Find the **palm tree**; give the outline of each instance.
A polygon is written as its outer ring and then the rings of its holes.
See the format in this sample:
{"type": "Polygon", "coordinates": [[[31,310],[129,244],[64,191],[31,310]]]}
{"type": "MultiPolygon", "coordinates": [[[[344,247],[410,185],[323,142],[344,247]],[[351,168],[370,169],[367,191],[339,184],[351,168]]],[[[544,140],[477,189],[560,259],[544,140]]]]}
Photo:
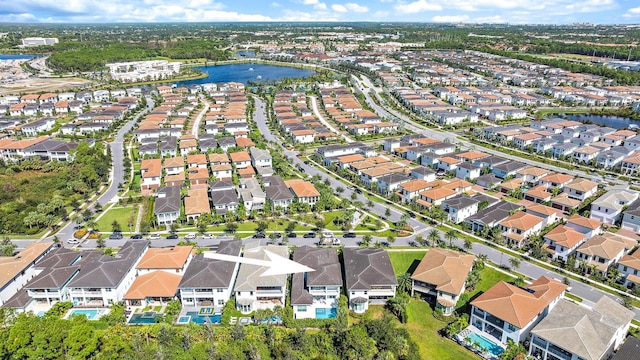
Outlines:
{"type": "Polygon", "coordinates": [[[427,235],[427,239],[428,239],[432,246],[438,246],[441,241],[440,233],[438,230],[434,229],[432,229],[427,235]]]}
{"type": "Polygon", "coordinates": [[[411,275],[408,273],[403,273],[397,278],[398,284],[397,288],[397,292],[403,292],[408,293],[411,291],[412,285],[411,275]]]}
{"type": "Polygon", "coordinates": [[[522,262],[518,259],[514,257],[512,257],[509,259],[509,263],[511,266],[513,270],[518,269],[521,263],[522,262]]]}
{"type": "Polygon", "coordinates": [[[85,225],[86,227],[94,230],[99,230],[97,222],[93,220],[90,220],[85,223],[85,225]]]}
{"type": "Polygon", "coordinates": [[[390,246],[391,245],[396,242],[396,237],[394,235],[391,235],[387,236],[387,242],[390,246]]]}
{"type": "Polygon", "coordinates": [[[453,247],[453,242],[458,239],[457,233],[458,232],[452,229],[448,231],[444,234],[445,238],[449,243],[449,247],[453,247]]]}
{"type": "Polygon", "coordinates": [[[466,251],[470,251],[473,247],[473,243],[472,242],[469,238],[465,238],[464,240],[463,247],[466,251]]]}
{"type": "Polygon", "coordinates": [[[372,236],[368,234],[367,234],[363,236],[361,242],[360,241],[360,246],[365,247],[369,247],[371,243],[372,239],[372,236]]]}
{"type": "Polygon", "coordinates": [[[484,268],[486,263],[488,260],[488,255],[484,254],[480,254],[476,256],[478,260],[477,265],[479,269],[483,269],[484,268]]]}

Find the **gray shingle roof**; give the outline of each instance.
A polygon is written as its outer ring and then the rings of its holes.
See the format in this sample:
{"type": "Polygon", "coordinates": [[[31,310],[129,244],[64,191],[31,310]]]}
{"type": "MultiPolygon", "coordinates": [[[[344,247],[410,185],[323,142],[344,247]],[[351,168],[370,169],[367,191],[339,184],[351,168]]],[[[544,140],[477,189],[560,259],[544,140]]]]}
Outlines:
{"type": "Polygon", "coordinates": [[[382,249],[364,248],[343,248],[344,269],[346,288],[348,291],[355,290],[370,290],[372,285],[397,285],[397,280],[387,252],[382,249]]]}
{"type": "MultiPolygon", "coordinates": [[[[257,286],[280,286],[286,289],[287,279],[287,275],[279,275],[261,276],[265,269],[264,267],[255,265],[245,264],[241,264],[234,289],[234,292],[241,291],[256,291],[257,286]]],[[[287,246],[268,245],[266,246],[260,246],[249,249],[245,248],[244,257],[265,260],[269,260],[263,250],[267,250],[277,255],[287,258],[289,258],[289,250],[287,246]]]]}
{"type": "Polygon", "coordinates": [[[291,289],[291,304],[312,304],[312,296],[307,289],[312,286],[342,286],[342,275],[341,268],[336,249],[332,248],[318,248],[305,245],[295,249],[293,256],[293,261],[308,266],[316,271],[310,272],[293,274],[291,289]]]}
{"type": "Polygon", "coordinates": [[[147,240],[129,240],[125,244],[118,252],[116,256],[98,255],[86,260],[77,276],[72,279],[69,283],[69,287],[74,288],[113,288],[117,287],[125,276],[140,258],[143,253],[148,246],[147,240]]]}
{"type": "MultiPolygon", "coordinates": [[[[227,288],[232,285],[234,272],[237,264],[232,262],[205,258],[203,255],[197,255],[190,262],[185,272],[178,288],[227,288]]],[[[227,255],[240,256],[242,242],[233,240],[234,241],[221,241],[216,252],[227,255]]]]}
{"type": "Polygon", "coordinates": [[[154,213],[155,214],[171,213],[172,212],[180,211],[181,207],[181,194],[180,187],[173,186],[171,187],[162,187],[158,189],[158,196],[155,202],[154,213]]]}

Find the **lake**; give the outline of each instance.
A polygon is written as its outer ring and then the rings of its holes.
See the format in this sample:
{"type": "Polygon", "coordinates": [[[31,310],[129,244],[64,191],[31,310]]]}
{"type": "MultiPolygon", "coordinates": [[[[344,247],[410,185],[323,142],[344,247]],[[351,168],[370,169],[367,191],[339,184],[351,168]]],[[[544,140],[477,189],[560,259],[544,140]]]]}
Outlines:
{"type": "Polygon", "coordinates": [[[598,116],[594,115],[574,114],[566,114],[566,117],[570,120],[579,121],[583,122],[588,120],[596,124],[607,126],[612,128],[621,129],[627,128],[632,125],[640,126],[640,121],[627,118],[612,116],[598,116]]]}
{"type": "Polygon", "coordinates": [[[12,60],[27,59],[31,59],[37,56],[34,54],[0,54],[0,60],[12,60]]]}
{"type": "Polygon", "coordinates": [[[283,66],[256,64],[249,64],[237,64],[196,67],[196,68],[208,74],[208,77],[200,79],[176,82],[177,86],[208,83],[238,82],[245,83],[251,81],[280,80],[284,78],[306,78],[316,73],[312,70],[283,66]]]}

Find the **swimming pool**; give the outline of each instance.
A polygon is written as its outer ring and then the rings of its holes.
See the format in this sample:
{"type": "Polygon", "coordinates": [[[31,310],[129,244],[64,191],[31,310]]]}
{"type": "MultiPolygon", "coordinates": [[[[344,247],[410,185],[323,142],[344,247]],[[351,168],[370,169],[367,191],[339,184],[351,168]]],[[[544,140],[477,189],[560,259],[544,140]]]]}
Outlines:
{"type": "Polygon", "coordinates": [[[140,324],[151,324],[156,323],[156,318],[157,318],[163,315],[153,312],[145,312],[143,313],[136,313],[132,315],[128,323],[129,324],[135,325],[140,324]]]}
{"type": "Polygon", "coordinates": [[[504,352],[504,348],[501,347],[493,342],[478,334],[471,332],[468,336],[472,344],[476,342],[479,343],[481,348],[496,356],[497,356],[504,352]]]}
{"type": "Polygon", "coordinates": [[[335,308],[316,308],[316,319],[323,319],[336,318],[337,316],[337,309],[335,308]]]}
{"type": "Polygon", "coordinates": [[[89,320],[97,320],[101,317],[106,314],[108,310],[106,309],[70,309],[65,318],[69,318],[72,316],[79,315],[83,315],[89,320]]]}
{"type": "MultiPolygon", "coordinates": [[[[197,312],[187,312],[185,317],[190,317],[190,322],[197,324],[211,323],[215,324],[219,324],[221,320],[221,314],[205,315],[201,315],[197,312]]],[[[178,320],[182,320],[184,319],[180,319],[178,320]]]]}

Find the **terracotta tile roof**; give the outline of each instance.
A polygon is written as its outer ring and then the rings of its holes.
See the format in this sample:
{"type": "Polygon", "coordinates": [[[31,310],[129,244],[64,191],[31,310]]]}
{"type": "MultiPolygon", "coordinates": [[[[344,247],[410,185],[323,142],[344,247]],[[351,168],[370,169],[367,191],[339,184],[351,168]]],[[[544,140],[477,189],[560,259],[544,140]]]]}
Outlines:
{"type": "Polygon", "coordinates": [[[182,149],[193,148],[197,147],[197,141],[194,139],[190,139],[188,140],[181,140],[179,144],[179,148],[182,149]]]}
{"type": "Polygon", "coordinates": [[[177,246],[169,248],[148,248],[136,267],[138,269],[182,269],[190,256],[193,249],[191,246],[177,246]]]}
{"type": "Polygon", "coordinates": [[[361,154],[353,154],[349,155],[346,155],[338,157],[338,161],[345,164],[363,160],[366,158],[361,154]]]}
{"type": "Polygon", "coordinates": [[[523,231],[527,231],[531,229],[535,226],[545,220],[541,217],[540,217],[524,212],[517,212],[506,219],[500,222],[500,226],[501,225],[508,228],[514,228],[523,231]]]}
{"type": "Polygon", "coordinates": [[[207,164],[207,158],[206,154],[193,154],[187,156],[187,164],[207,164]]]}
{"type": "Polygon", "coordinates": [[[450,157],[446,156],[448,157],[443,157],[437,160],[440,162],[443,162],[451,165],[452,164],[457,164],[462,162],[463,161],[452,157],[450,157]]]}
{"type": "Polygon", "coordinates": [[[180,172],[180,173],[172,175],[166,175],[164,178],[164,182],[166,183],[180,181],[184,181],[185,179],[185,174],[184,172],[180,172]]]}
{"type": "Polygon", "coordinates": [[[544,176],[545,175],[549,173],[549,171],[544,169],[532,166],[519,170],[515,173],[525,175],[530,175],[536,177],[544,176]]]}
{"type": "Polygon", "coordinates": [[[571,223],[593,230],[599,228],[602,224],[603,223],[597,220],[584,217],[577,214],[572,215],[567,221],[567,223],[571,223]]]}
{"type": "Polygon", "coordinates": [[[53,242],[33,242],[25,247],[24,249],[14,256],[0,257],[0,288],[2,288],[13,279],[28,267],[29,264],[33,262],[47,251],[53,246],[53,242]]]}
{"type": "Polygon", "coordinates": [[[495,285],[471,302],[471,305],[491,314],[496,317],[520,328],[524,327],[528,324],[554,300],[563,294],[567,286],[556,280],[542,276],[524,289],[514,286],[503,281],[501,281],[495,285]],[[532,292],[527,291],[526,289],[532,290],[532,292]]]}
{"type": "Polygon", "coordinates": [[[526,207],[526,211],[536,212],[537,213],[542,214],[548,217],[554,214],[558,214],[559,210],[551,207],[535,203],[537,204],[531,204],[526,207]]]}
{"type": "Polygon", "coordinates": [[[576,178],[575,180],[565,186],[565,188],[573,189],[574,190],[585,192],[589,191],[595,188],[599,185],[595,182],[582,178],[576,178]]]}
{"type": "Polygon", "coordinates": [[[184,167],[184,158],[181,156],[177,157],[167,158],[164,159],[164,168],[175,167],[184,167]]]}
{"type": "Polygon", "coordinates": [[[189,180],[195,180],[208,179],[209,175],[208,169],[204,168],[190,168],[188,171],[188,176],[189,180]]]}
{"type": "Polygon", "coordinates": [[[237,168],[237,173],[242,177],[253,175],[257,174],[252,166],[247,166],[249,167],[238,169],[237,168]]]}
{"type": "Polygon", "coordinates": [[[296,197],[300,198],[309,197],[316,197],[320,196],[320,194],[313,184],[310,182],[302,180],[289,180],[284,182],[288,188],[289,187],[296,197]]]}
{"type": "Polygon", "coordinates": [[[234,163],[246,161],[251,161],[251,158],[248,152],[244,151],[240,151],[240,152],[231,153],[229,154],[232,162],[234,163]]]}
{"type": "Polygon", "coordinates": [[[504,182],[499,185],[502,188],[509,190],[513,190],[518,188],[522,185],[523,181],[522,178],[515,178],[508,181],[504,182]]]}
{"type": "Polygon", "coordinates": [[[574,208],[580,205],[581,201],[577,199],[570,198],[567,193],[562,193],[557,196],[550,201],[554,203],[565,206],[565,207],[574,208]]]}
{"type": "Polygon", "coordinates": [[[128,300],[138,300],[150,297],[173,297],[176,295],[182,275],[172,274],[165,271],[155,271],[153,272],[139,276],[135,279],[131,286],[125,295],[123,299],[128,300]]]}
{"type": "MultiPolygon", "coordinates": [[[[242,137],[236,137],[236,144],[238,147],[242,147],[245,148],[255,146],[254,142],[251,139],[242,137]]],[[[237,131],[236,134],[238,133],[237,131]]]]}
{"type": "Polygon", "coordinates": [[[625,238],[611,233],[607,233],[603,235],[596,235],[588,240],[577,249],[579,252],[593,256],[598,256],[605,259],[613,259],[622,252],[632,249],[637,243],[635,240],[625,238]]]}
{"type": "Polygon", "coordinates": [[[457,194],[457,192],[453,190],[447,188],[441,187],[437,187],[431,189],[420,192],[419,195],[422,197],[429,199],[437,200],[444,199],[450,196],[457,194]]]}
{"type": "Polygon", "coordinates": [[[480,152],[474,151],[470,151],[468,152],[467,152],[456,155],[457,157],[468,160],[474,160],[483,158],[488,156],[490,155],[480,152]]]}
{"type": "Polygon", "coordinates": [[[545,187],[543,186],[539,186],[531,188],[525,192],[525,194],[536,198],[544,200],[549,198],[553,195],[550,193],[545,191],[545,187]]]}
{"type": "Polygon", "coordinates": [[[544,238],[554,242],[558,245],[568,248],[572,248],[579,243],[584,239],[585,235],[565,225],[559,225],[544,236],[544,238]]]}
{"type": "Polygon", "coordinates": [[[472,255],[465,254],[450,250],[434,248],[427,252],[411,276],[412,279],[437,286],[436,290],[446,292],[452,294],[458,294],[462,291],[464,284],[473,264],[475,257],[472,255]]]}
{"type": "Polygon", "coordinates": [[[421,179],[415,179],[417,180],[412,180],[408,182],[401,184],[399,187],[409,192],[413,192],[429,188],[428,182],[421,179]]]}
{"type": "Polygon", "coordinates": [[[192,189],[188,191],[188,196],[184,198],[185,208],[185,215],[191,215],[202,214],[211,212],[209,202],[208,193],[207,189],[203,188],[197,189],[192,189]]]}
{"type": "Polygon", "coordinates": [[[563,184],[573,179],[574,179],[574,177],[570,175],[563,174],[557,173],[552,173],[550,174],[545,176],[540,179],[542,181],[546,182],[550,182],[558,184],[563,184]]]}
{"type": "Polygon", "coordinates": [[[224,154],[220,154],[212,153],[210,154],[208,154],[208,159],[210,163],[214,163],[218,162],[223,163],[229,163],[230,161],[228,155],[223,153],[224,154]]]}
{"type": "Polygon", "coordinates": [[[141,161],[140,170],[146,170],[142,176],[143,178],[150,177],[160,177],[162,169],[161,159],[146,159],[141,161]]]}

